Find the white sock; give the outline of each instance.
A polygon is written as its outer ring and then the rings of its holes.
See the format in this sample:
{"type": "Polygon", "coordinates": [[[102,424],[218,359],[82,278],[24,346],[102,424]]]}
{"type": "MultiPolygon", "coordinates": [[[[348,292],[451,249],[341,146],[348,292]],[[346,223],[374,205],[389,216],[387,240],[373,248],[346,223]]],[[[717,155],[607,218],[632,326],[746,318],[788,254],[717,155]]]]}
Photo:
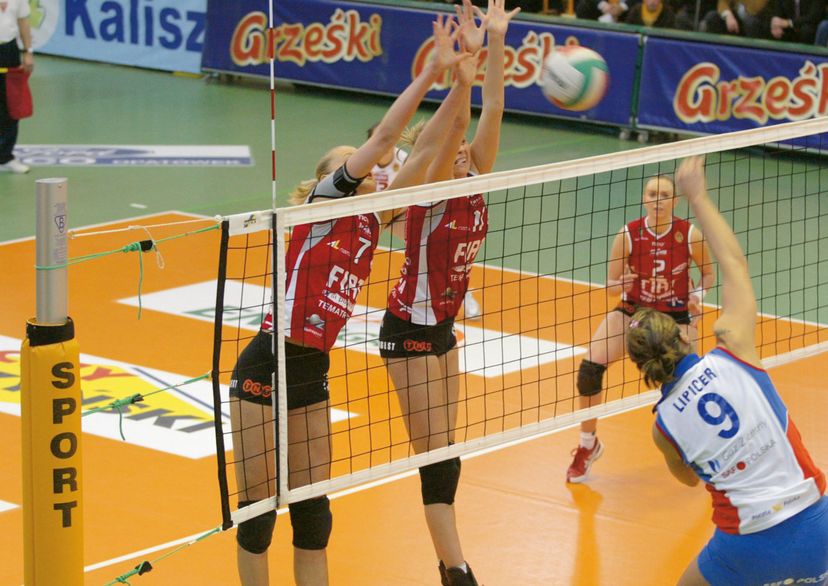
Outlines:
{"type": "Polygon", "coordinates": [[[580,446],[586,448],[587,450],[591,450],[594,448],[596,441],[596,434],[593,432],[580,432],[580,446]]]}
{"type": "Polygon", "coordinates": [[[456,566],[453,566],[453,568],[457,568],[461,569],[466,575],[468,572],[468,566],[466,562],[465,561],[460,564],[456,566]]]}

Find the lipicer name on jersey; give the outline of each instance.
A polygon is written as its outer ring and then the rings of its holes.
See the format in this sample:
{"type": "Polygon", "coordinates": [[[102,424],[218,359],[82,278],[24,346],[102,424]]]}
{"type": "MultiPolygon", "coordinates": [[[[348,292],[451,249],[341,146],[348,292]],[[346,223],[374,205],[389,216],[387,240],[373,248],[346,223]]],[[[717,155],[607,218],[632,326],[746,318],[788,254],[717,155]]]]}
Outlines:
{"type": "Polygon", "coordinates": [[[690,381],[683,392],[679,394],[672,404],[676,411],[683,412],[692,399],[706,387],[713,379],[718,377],[711,368],[707,368],[698,376],[690,381]]]}

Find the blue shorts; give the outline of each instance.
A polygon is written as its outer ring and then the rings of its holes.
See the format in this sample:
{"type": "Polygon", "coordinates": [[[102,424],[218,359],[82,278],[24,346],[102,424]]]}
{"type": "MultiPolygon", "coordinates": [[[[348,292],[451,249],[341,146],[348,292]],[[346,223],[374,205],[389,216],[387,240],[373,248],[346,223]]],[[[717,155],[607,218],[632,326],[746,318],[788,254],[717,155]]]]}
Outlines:
{"type": "Polygon", "coordinates": [[[773,527],[756,533],[744,535],[733,535],[716,530],[713,537],[698,556],[698,566],[704,578],[713,586],[752,585],[765,586],[809,584],[822,585],[828,583],[828,497],[823,496],[821,500],[789,519],[773,527]]]}

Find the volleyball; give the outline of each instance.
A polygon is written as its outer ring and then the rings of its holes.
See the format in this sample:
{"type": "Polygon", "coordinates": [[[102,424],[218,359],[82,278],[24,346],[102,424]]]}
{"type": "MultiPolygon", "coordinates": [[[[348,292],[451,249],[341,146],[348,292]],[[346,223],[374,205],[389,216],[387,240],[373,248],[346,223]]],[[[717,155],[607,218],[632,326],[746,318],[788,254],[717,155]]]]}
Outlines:
{"type": "Polygon", "coordinates": [[[575,45],[557,47],[548,54],[544,61],[541,74],[541,86],[543,94],[556,106],[562,109],[573,111],[584,111],[595,107],[605,95],[609,78],[607,65],[601,55],[588,48],[575,45]]]}

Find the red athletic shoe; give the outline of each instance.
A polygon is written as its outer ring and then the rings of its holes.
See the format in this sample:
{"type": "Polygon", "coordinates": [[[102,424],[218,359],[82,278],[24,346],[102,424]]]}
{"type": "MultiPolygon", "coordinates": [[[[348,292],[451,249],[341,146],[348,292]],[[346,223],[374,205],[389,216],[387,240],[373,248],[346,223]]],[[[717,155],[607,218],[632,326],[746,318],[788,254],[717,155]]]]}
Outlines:
{"type": "Polygon", "coordinates": [[[567,471],[567,482],[574,483],[580,483],[586,481],[591,465],[603,455],[604,447],[601,441],[596,438],[595,444],[591,450],[580,446],[572,451],[573,460],[567,471]]]}

